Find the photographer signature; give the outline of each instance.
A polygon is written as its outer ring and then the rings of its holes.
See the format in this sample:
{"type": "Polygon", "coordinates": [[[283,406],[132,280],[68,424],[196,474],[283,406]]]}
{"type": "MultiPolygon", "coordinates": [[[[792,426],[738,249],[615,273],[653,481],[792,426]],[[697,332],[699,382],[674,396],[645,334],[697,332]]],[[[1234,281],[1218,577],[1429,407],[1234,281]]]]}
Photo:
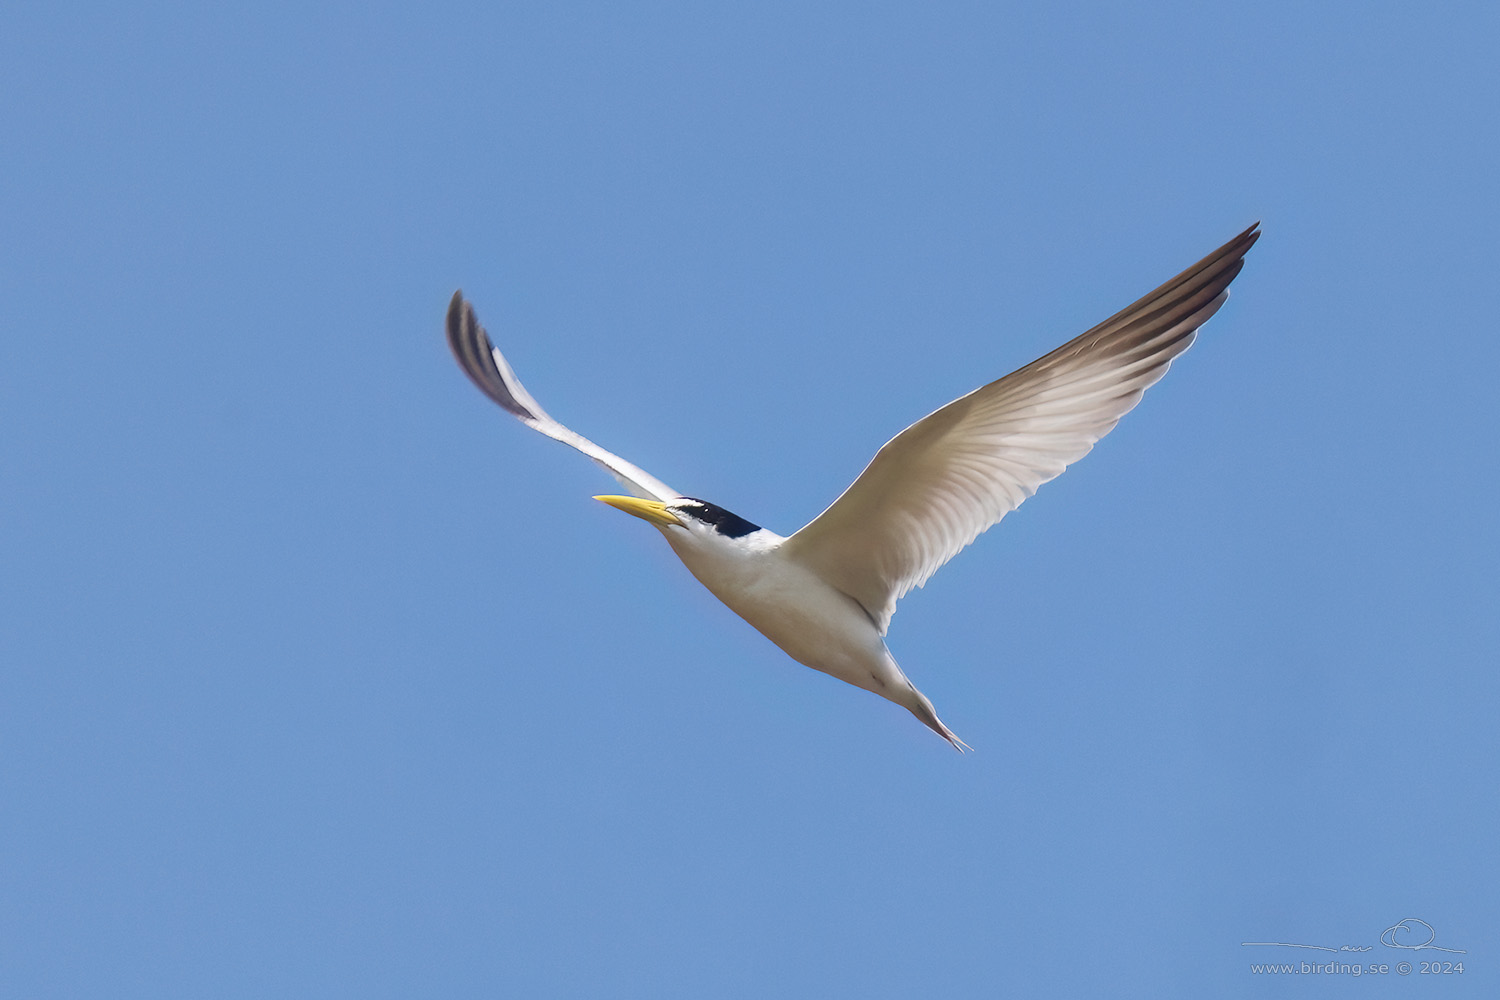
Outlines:
{"type": "MultiPolygon", "coordinates": [[[[1387,928],[1380,934],[1380,943],[1388,948],[1417,951],[1428,950],[1467,955],[1467,950],[1442,947],[1433,943],[1436,935],[1432,926],[1425,921],[1415,918],[1406,918],[1387,928]],[[1425,932],[1425,939],[1418,941],[1413,940],[1425,932]]],[[[1338,953],[1343,952],[1367,952],[1373,950],[1373,946],[1362,946],[1344,945],[1336,948],[1326,946],[1285,942],[1241,942],[1242,946],[1265,946],[1299,948],[1338,953]]]]}

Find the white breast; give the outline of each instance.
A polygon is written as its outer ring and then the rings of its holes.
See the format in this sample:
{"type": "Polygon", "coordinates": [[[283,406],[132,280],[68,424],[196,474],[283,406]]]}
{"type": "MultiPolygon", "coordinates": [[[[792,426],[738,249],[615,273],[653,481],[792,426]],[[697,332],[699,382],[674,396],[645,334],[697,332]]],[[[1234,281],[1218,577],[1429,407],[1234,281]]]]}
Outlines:
{"type": "Polygon", "coordinates": [[[669,529],[664,533],[681,560],[699,581],[726,605],[800,663],[886,697],[909,686],[884,645],[872,620],[854,599],[832,587],[811,570],[786,558],[781,549],[782,537],[765,530],[731,541],[701,533],[669,529]]]}

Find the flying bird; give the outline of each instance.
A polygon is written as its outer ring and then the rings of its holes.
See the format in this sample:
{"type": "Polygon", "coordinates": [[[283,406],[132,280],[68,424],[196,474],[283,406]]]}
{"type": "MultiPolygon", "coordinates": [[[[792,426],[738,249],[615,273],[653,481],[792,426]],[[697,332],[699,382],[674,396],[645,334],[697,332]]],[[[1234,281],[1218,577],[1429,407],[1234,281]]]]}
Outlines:
{"type": "Polygon", "coordinates": [[[1038,360],[941,407],[891,438],[844,493],[807,525],[786,538],[706,500],[689,497],[554,420],[538,405],[488,336],[460,290],[451,299],[446,322],[448,344],[465,373],[485,395],[528,426],[583,453],[609,471],[632,494],[594,497],[657,528],[691,573],[719,599],[797,661],[901,705],[960,751],[971,749],[939,719],[931,702],[909,681],[885,645],[884,637],[898,600],[1073,462],[1086,455],[1192,343],[1198,330],[1222,305],[1248,251],[1260,235],[1256,224],[1138,301],[1038,360]]]}

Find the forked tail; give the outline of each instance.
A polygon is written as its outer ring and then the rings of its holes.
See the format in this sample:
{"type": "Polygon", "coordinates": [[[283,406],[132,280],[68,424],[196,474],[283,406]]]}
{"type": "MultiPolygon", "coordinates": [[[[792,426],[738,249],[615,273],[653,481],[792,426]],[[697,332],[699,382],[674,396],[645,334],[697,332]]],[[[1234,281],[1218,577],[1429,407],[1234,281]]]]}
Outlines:
{"type": "Polygon", "coordinates": [[[919,720],[947,741],[961,753],[971,751],[971,747],[953,733],[938,717],[930,700],[907,681],[911,696],[909,701],[903,703],[919,720]]]}

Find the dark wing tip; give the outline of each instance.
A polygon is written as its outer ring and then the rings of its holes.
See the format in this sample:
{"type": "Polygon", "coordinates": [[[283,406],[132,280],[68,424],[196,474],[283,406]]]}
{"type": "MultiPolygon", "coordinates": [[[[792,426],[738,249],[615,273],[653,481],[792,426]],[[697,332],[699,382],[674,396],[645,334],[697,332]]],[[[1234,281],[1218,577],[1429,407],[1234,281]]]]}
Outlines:
{"type": "Polygon", "coordinates": [[[461,288],[455,291],[450,301],[447,313],[446,324],[450,343],[455,335],[455,331],[461,321],[463,310],[467,304],[461,288]]]}
{"type": "Polygon", "coordinates": [[[1258,220],[1237,236],[1233,242],[1237,244],[1243,242],[1243,246],[1239,250],[1240,255],[1246,253],[1258,240],[1262,234],[1260,227],[1262,223],[1258,220]]]}
{"type": "MultiPolygon", "coordinates": [[[[478,324],[472,308],[465,299],[460,288],[452,296],[447,312],[445,325],[448,344],[457,361],[468,373],[469,365],[464,346],[466,341],[472,339],[472,333],[466,330],[466,326],[477,328],[478,324]]],[[[480,337],[484,336],[481,328],[480,337]]]]}
{"type": "Polygon", "coordinates": [[[1242,269],[1245,255],[1261,235],[1257,222],[1163,284],[1099,324],[1020,371],[1043,369],[1087,353],[1097,356],[1123,356],[1145,350],[1162,351],[1167,361],[1190,346],[1197,329],[1223,305],[1229,285],[1242,269]],[[1158,342],[1157,337],[1174,328],[1177,332],[1170,342],[1158,342]]]}
{"type": "Polygon", "coordinates": [[[509,385],[506,375],[497,363],[493,344],[478,320],[472,305],[465,299],[460,288],[454,293],[447,312],[446,329],[448,346],[459,365],[472,382],[489,398],[522,420],[537,420],[537,415],[519,401],[509,385]]]}
{"type": "MultiPolygon", "coordinates": [[[[1196,311],[1197,305],[1215,297],[1227,288],[1243,267],[1243,258],[1261,235],[1258,221],[1242,232],[1183,271],[1094,328],[1085,337],[1117,332],[1120,328],[1156,314],[1184,309],[1190,312],[1196,311]]],[[[1213,314],[1211,310],[1202,320],[1213,314]]]]}

